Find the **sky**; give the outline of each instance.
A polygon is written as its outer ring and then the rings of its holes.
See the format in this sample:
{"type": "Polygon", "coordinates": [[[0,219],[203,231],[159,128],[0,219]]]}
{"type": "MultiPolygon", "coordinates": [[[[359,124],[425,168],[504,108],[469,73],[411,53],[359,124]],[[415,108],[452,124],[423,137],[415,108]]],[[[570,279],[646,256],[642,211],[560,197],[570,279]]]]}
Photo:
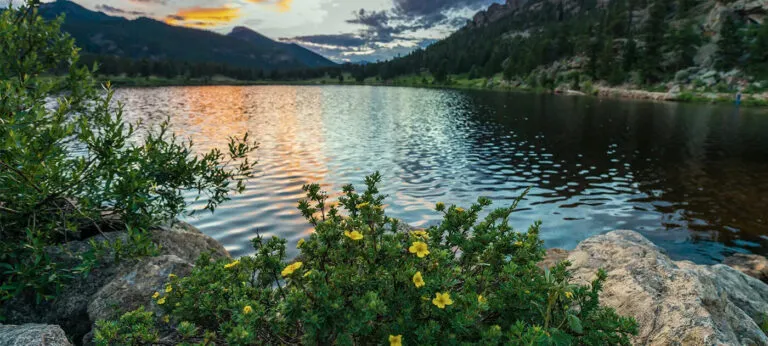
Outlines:
{"type": "MultiPolygon", "coordinates": [[[[142,16],[164,21],[169,24],[200,28],[226,34],[235,26],[245,26],[276,40],[298,43],[338,62],[386,60],[399,54],[405,54],[419,47],[424,47],[461,27],[476,12],[502,0],[72,0],[86,7],[112,15],[133,18],[142,16]]],[[[9,1],[17,2],[21,0],[0,0],[0,5],[9,1]]]]}

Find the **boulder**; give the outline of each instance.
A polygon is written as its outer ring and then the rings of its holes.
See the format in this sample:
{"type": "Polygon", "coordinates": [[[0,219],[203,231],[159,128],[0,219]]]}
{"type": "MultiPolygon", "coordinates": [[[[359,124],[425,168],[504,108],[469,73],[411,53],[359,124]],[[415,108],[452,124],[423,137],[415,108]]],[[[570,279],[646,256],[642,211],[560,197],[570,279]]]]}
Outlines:
{"type": "Polygon", "coordinates": [[[579,244],[568,256],[576,283],[586,284],[593,279],[597,270],[603,268],[608,274],[601,297],[601,303],[614,308],[619,314],[634,317],[639,324],[639,334],[631,342],[638,345],[768,345],[768,337],[759,328],[763,313],[768,311],[768,285],[725,265],[699,265],[686,261],[673,261],[662,250],[638,233],[631,231],[616,231],[589,238],[579,244]]]}
{"type": "Polygon", "coordinates": [[[731,267],[745,274],[758,279],[768,284],[768,258],[762,256],[750,254],[734,254],[724,260],[723,264],[731,267]]]}
{"type": "Polygon", "coordinates": [[[157,308],[152,302],[151,296],[156,292],[163,292],[166,284],[169,280],[169,275],[174,274],[180,277],[188,275],[193,267],[191,263],[174,255],[166,255],[162,256],[151,257],[141,261],[121,272],[111,281],[103,287],[94,295],[87,307],[87,312],[91,322],[118,318],[123,312],[132,311],[143,305],[150,312],[157,308]]]}
{"type": "Polygon", "coordinates": [[[22,325],[0,325],[0,345],[7,346],[70,346],[71,344],[67,338],[63,330],[58,325],[34,324],[26,324],[22,325]]]}
{"type": "MultiPolygon", "coordinates": [[[[40,323],[59,325],[74,340],[79,340],[90,331],[95,320],[104,316],[113,316],[119,312],[135,309],[143,299],[149,308],[151,294],[165,283],[168,274],[172,272],[181,277],[187,274],[201,253],[211,252],[214,258],[228,258],[229,254],[221,245],[192,226],[182,222],[176,223],[155,229],[150,232],[153,239],[160,247],[159,256],[130,259],[116,262],[114,256],[107,254],[100,259],[97,267],[84,276],[77,276],[65,286],[55,300],[37,305],[21,297],[14,298],[0,306],[0,316],[4,317],[6,322],[15,324],[40,323]],[[145,288],[148,292],[139,292],[145,288]]],[[[49,248],[48,252],[54,262],[66,266],[74,266],[80,262],[79,257],[91,249],[91,244],[87,241],[73,241],[63,245],[49,248]]],[[[124,242],[128,239],[126,232],[113,232],[91,238],[97,242],[106,240],[113,241],[119,239],[124,242]]]]}

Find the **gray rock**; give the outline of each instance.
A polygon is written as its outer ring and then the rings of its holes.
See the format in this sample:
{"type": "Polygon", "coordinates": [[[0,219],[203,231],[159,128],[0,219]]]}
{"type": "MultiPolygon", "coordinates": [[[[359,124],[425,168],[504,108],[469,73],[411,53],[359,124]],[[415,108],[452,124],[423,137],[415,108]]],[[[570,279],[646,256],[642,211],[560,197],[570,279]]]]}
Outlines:
{"type": "Polygon", "coordinates": [[[660,249],[638,233],[631,231],[616,231],[589,238],[578,245],[567,258],[572,264],[575,281],[584,284],[593,279],[596,271],[602,267],[608,275],[604,290],[601,294],[601,303],[614,308],[620,314],[633,317],[639,322],[639,335],[632,339],[633,344],[644,345],[768,345],[768,337],[757,327],[762,313],[768,311],[768,285],[724,265],[707,266],[673,261],[660,249]]]}
{"type": "MultiPolygon", "coordinates": [[[[221,245],[186,223],[176,223],[151,231],[152,239],[160,245],[160,256],[142,258],[138,260],[124,260],[118,263],[114,261],[114,256],[108,255],[101,259],[98,266],[85,276],[76,277],[61,292],[55,300],[38,305],[22,298],[16,298],[4,303],[0,308],[0,316],[4,316],[7,322],[15,324],[40,323],[59,325],[74,340],[79,340],[91,330],[94,319],[113,314],[120,310],[135,306],[142,299],[144,294],[150,295],[155,291],[138,293],[134,290],[129,290],[119,297],[114,290],[118,287],[131,287],[130,274],[135,274],[132,284],[136,287],[155,287],[156,281],[151,274],[152,269],[156,272],[179,269],[175,274],[181,277],[187,273],[200,254],[211,251],[214,258],[230,256],[221,245]],[[109,302],[117,302],[126,306],[113,306],[109,309],[109,302]],[[140,280],[150,280],[145,283],[140,280]]],[[[92,248],[88,241],[73,241],[62,246],[52,247],[47,250],[56,263],[73,266],[79,263],[78,256],[92,248]]],[[[92,238],[97,241],[121,239],[126,242],[127,236],[125,232],[112,232],[92,238]]]]}
{"type": "Polygon", "coordinates": [[[22,325],[0,325],[0,345],[7,346],[70,346],[71,344],[67,338],[63,330],[58,325],[34,324],[26,324],[22,325]]]}
{"type": "Polygon", "coordinates": [[[163,292],[165,285],[169,280],[169,274],[174,274],[180,277],[188,275],[192,269],[192,264],[174,255],[167,255],[163,256],[150,257],[121,272],[111,281],[102,288],[92,297],[92,301],[88,304],[87,311],[91,322],[102,320],[114,319],[126,312],[134,310],[141,306],[145,307],[147,311],[152,311],[157,307],[152,304],[151,296],[156,292],[163,292]]]}
{"type": "Polygon", "coordinates": [[[745,274],[758,279],[768,284],[768,258],[762,256],[750,254],[734,254],[724,260],[723,264],[731,267],[745,274]]]}

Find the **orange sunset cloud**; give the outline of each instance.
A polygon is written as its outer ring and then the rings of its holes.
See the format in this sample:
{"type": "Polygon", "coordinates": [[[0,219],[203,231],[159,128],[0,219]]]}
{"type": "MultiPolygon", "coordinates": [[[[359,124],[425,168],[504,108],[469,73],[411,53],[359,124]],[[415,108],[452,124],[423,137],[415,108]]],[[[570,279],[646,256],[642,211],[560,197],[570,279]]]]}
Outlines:
{"type": "Polygon", "coordinates": [[[194,7],[190,8],[185,8],[181,9],[175,14],[167,16],[164,20],[167,24],[194,27],[210,27],[231,22],[232,21],[240,16],[239,9],[227,7],[208,8],[200,7],[194,7]]]}

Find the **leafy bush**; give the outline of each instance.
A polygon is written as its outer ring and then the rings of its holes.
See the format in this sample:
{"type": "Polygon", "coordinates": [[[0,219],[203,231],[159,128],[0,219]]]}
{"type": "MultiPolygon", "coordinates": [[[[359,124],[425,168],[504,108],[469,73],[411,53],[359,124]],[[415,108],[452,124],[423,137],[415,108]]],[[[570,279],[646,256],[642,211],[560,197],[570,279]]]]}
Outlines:
{"type": "Polygon", "coordinates": [[[507,222],[520,198],[510,207],[493,210],[482,221],[478,215],[491,203],[484,197],[467,209],[437,203],[436,210],[444,215],[442,223],[424,230],[403,230],[394,219],[385,216],[382,197],[377,188],[380,178],[378,173],[366,178],[366,190],[358,194],[352,186],[345,186],[336,204],[315,184],[304,186],[308,197],[300,202],[299,209],[314,227],[315,233],[297,243],[301,253],[293,262],[285,263],[286,240],[275,237],[253,239],[256,254],[232,261],[201,258],[191,274],[183,279],[172,276],[165,290],[155,293],[154,302],[168,314],[160,319],[183,322],[187,331],[186,340],[190,340],[189,323],[198,329],[197,342],[216,331],[215,341],[236,345],[273,344],[422,344],[629,344],[628,336],[637,330],[635,322],[599,305],[598,294],[607,275],[600,271],[590,286],[569,285],[570,275],[564,262],[547,271],[535,266],[544,256],[538,222],[523,233],[514,232],[507,222]]]}
{"type": "Polygon", "coordinates": [[[95,84],[89,68],[78,65],[78,51],[70,37],[60,31],[61,19],[47,23],[36,13],[37,1],[30,1],[24,6],[0,11],[0,274],[0,301],[23,294],[38,301],[53,298],[66,279],[88,270],[93,261],[85,261],[79,266],[66,268],[50,259],[46,247],[75,239],[81,239],[110,230],[130,229],[129,243],[121,244],[119,254],[140,255],[153,252],[144,230],[184,212],[187,206],[182,194],[189,190],[207,196],[207,209],[212,211],[228,198],[230,191],[244,189],[243,180],[251,175],[253,164],[247,157],[256,147],[247,137],[231,140],[227,154],[214,150],[200,157],[193,154],[192,143],[180,141],[170,132],[168,122],[143,134],[122,120],[122,105],[112,103],[113,91],[108,83],[99,89],[95,84]],[[64,73],[64,77],[50,77],[54,73],[64,73]]]}

